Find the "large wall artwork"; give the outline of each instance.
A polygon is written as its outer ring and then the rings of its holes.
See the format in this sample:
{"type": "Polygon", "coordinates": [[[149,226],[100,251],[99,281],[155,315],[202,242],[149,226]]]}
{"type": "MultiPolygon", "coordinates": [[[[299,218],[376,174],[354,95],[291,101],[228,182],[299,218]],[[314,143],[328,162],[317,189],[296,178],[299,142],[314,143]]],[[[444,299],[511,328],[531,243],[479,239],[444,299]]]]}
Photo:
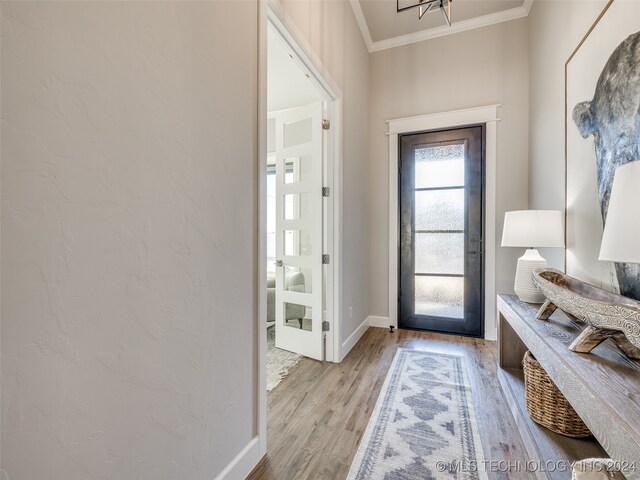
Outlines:
{"type": "MultiPolygon", "coordinates": [[[[640,2],[613,0],[608,3],[596,22],[566,63],[566,235],[567,239],[566,266],[567,274],[607,290],[640,300],[640,265],[604,262],[598,260],[604,222],[606,218],[614,173],[617,167],[630,161],[640,160],[640,2]]],[[[629,215],[640,215],[640,205],[629,205],[629,215]]]]}

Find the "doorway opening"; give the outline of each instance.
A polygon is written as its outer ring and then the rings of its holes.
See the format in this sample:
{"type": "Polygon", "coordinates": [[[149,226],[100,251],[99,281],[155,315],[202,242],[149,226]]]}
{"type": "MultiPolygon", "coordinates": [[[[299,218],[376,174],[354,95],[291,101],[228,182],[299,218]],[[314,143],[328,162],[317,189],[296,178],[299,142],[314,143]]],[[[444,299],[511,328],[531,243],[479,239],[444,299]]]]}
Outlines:
{"type": "Polygon", "coordinates": [[[303,356],[316,360],[333,360],[333,340],[330,336],[335,328],[333,315],[334,301],[333,291],[335,263],[330,261],[333,251],[333,218],[334,200],[331,196],[333,179],[331,115],[333,110],[334,97],[310,67],[310,63],[275,12],[270,10],[267,25],[266,166],[263,196],[266,252],[263,265],[266,281],[266,388],[271,391],[303,356]]]}
{"type": "Polygon", "coordinates": [[[400,230],[398,310],[398,327],[472,336],[482,336],[484,331],[484,277],[483,273],[484,201],[484,125],[403,135],[399,139],[399,222],[400,230]]]}

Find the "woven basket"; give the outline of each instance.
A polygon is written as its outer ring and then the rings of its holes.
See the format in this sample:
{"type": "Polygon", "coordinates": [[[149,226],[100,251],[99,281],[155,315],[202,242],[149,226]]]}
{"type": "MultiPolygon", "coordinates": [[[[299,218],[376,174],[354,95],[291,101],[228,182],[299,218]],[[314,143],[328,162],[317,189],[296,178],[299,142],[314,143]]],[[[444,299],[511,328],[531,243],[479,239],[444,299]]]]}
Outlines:
{"type": "Polygon", "coordinates": [[[554,432],[570,437],[578,438],[591,436],[592,434],[560,391],[532,354],[528,350],[523,359],[523,365],[525,381],[525,393],[526,407],[532,419],[537,423],[554,432]]]}

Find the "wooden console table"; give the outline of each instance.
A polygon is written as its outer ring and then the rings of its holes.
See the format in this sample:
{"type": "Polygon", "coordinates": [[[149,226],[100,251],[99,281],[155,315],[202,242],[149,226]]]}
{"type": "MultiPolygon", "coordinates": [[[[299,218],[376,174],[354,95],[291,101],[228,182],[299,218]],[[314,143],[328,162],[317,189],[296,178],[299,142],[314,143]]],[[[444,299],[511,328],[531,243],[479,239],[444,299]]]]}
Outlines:
{"type": "MultiPolygon", "coordinates": [[[[571,462],[575,460],[594,457],[609,457],[624,464],[638,464],[638,471],[625,471],[628,480],[640,479],[640,362],[629,360],[608,340],[588,354],[574,353],[568,349],[569,344],[581,333],[585,325],[571,320],[558,309],[548,321],[537,320],[535,316],[539,305],[526,304],[513,295],[498,295],[499,331],[499,362],[498,375],[502,388],[520,432],[529,457],[534,462],[571,462]],[[522,359],[526,350],[530,350],[593,433],[595,439],[573,439],[553,433],[532,421],[525,408],[522,359]]],[[[567,479],[571,477],[571,471],[552,471],[536,472],[537,479],[567,479]]]]}

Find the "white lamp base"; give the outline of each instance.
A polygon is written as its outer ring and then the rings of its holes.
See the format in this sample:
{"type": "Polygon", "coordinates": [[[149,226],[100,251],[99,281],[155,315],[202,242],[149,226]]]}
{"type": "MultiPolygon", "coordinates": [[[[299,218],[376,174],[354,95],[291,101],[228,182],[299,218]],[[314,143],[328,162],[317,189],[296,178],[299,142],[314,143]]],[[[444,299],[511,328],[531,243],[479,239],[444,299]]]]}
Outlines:
{"type": "Polygon", "coordinates": [[[517,296],[523,301],[529,303],[542,303],[547,299],[533,282],[533,270],[537,268],[543,268],[547,266],[546,260],[542,257],[536,249],[527,249],[523,256],[518,259],[517,266],[514,289],[517,296]]]}

